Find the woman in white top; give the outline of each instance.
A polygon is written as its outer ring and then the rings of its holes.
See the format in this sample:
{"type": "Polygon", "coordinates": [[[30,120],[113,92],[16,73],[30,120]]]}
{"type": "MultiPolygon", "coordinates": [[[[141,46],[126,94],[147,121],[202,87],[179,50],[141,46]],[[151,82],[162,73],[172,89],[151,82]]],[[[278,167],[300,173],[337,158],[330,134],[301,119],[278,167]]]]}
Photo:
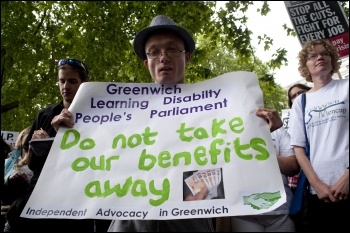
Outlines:
{"type": "Polygon", "coordinates": [[[305,120],[303,120],[301,94],[296,98],[292,107],[289,122],[289,130],[291,137],[291,144],[294,148],[297,159],[310,185],[310,195],[308,199],[309,223],[310,230],[330,230],[334,231],[344,229],[348,226],[347,213],[349,209],[349,93],[349,79],[333,80],[331,76],[339,70],[339,66],[338,62],[339,58],[337,50],[332,44],[325,40],[317,40],[305,43],[303,48],[299,53],[299,70],[301,75],[309,82],[313,82],[314,86],[306,93],[305,120]],[[306,131],[310,147],[310,161],[306,156],[305,152],[306,142],[306,138],[304,132],[304,124],[306,127],[306,131]]]}

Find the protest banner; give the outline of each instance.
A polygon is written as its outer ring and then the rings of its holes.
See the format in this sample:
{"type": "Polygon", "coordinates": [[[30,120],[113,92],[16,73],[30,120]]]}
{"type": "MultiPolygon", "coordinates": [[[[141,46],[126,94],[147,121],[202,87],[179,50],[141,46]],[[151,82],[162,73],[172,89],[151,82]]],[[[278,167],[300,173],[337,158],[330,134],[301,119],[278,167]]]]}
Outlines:
{"type": "Polygon", "coordinates": [[[340,58],[341,59],[349,56],[349,23],[344,11],[339,1],[284,1],[288,13],[301,45],[310,40],[328,39],[333,45],[337,47],[340,58]]]}
{"type": "Polygon", "coordinates": [[[44,167],[34,190],[21,215],[26,218],[119,219],[168,219],[201,218],[265,213],[274,209],[285,203],[286,197],[281,176],[269,129],[265,120],[255,115],[256,110],[263,105],[263,98],[256,74],[249,72],[233,72],[208,80],[193,84],[162,85],[153,83],[86,82],[81,85],[70,108],[76,122],[72,129],[61,127],[54,140],[44,167]],[[205,186],[209,193],[200,200],[192,201],[205,186]]]}
{"type": "Polygon", "coordinates": [[[13,147],[15,147],[15,145],[17,138],[19,134],[19,132],[13,131],[1,131],[1,136],[4,140],[7,143],[13,147]]]}

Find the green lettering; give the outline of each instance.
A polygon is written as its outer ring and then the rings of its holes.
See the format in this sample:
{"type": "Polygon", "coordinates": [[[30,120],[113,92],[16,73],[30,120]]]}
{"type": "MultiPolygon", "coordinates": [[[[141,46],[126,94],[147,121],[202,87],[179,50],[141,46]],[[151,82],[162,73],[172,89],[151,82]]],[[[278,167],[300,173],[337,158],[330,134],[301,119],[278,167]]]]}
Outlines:
{"type": "MultiPolygon", "coordinates": [[[[98,197],[106,197],[115,193],[117,197],[121,198],[126,195],[131,188],[131,195],[135,197],[140,197],[138,196],[144,197],[148,195],[147,186],[145,180],[137,180],[133,183],[132,178],[130,175],[125,181],[124,185],[118,184],[113,187],[111,187],[109,179],[104,182],[104,193],[101,188],[101,183],[98,181],[93,181],[86,185],[84,192],[86,196],[91,198],[98,197]]],[[[158,206],[162,204],[169,199],[170,191],[170,183],[167,178],[163,180],[162,189],[156,189],[154,180],[151,181],[149,185],[149,191],[155,196],[160,196],[159,199],[150,199],[149,202],[152,206],[158,206]]]]}
{"type": "Polygon", "coordinates": [[[206,148],[203,146],[199,146],[195,149],[194,154],[194,158],[198,165],[204,166],[205,165],[208,163],[208,159],[206,157],[205,159],[206,153],[206,148]]]}
{"type": "Polygon", "coordinates": [[[60,147],[63,150],[65,150],[70,148],[77,144],[80,138],[80,133],[77,131],[73,129],[70,129],[66,131],[63,136],[60,147]],[[70,136],[70,134],[73,138],[74,136],[73,141],[72,141],[68,143],[67,142],[70,136]]]}
{"type": "Polygon", "coordinates": [[[151,145],[155,144],[155,139],[152,139],[152,138],[157,136],[158,134],[158,132],[151,132],[149,127],[146,127],[144,131],[141,135],[139,134],[133,134],[127,139],[125,135],[121,134],[117,135],[113,140],[112,147],[113,149],[117,148],[117,145],[120,140],[121,142],[121,148],[125,148],[127,144],[130,148],[134,148],[142,144],[142,142],[146,145],[151,145]],[[141,136],[142,134],[142,138],[141,136]]]}
{"type": "Polygon", "coordinates": [[[111,188],[110,182],[109,180],[105,181],[104,186],[104,190],[103,197],[106,197],[112,194],[113,193],[115,193],[118,197],[122,197],[126,195],[127,194],[129,190],[132,185],[132,178],[130,175],[126,180],[124,185],[122,186],[119,184],[118,184],[111,188]]]}
{"type": "Polygon", "coordinates": [[[158,206],[162,204],[169,199],[170,187],[170,183],[168,179],[166,179],[168,178],[164,179],[161,190],[158,190],[155,188],[154,181],[153,179],[150,183],[150,184],[149,188],[151,193],[155,195],[159,195],[162,197],[157,200],[153,199],[150,199],[149,203],[153,206],[158,206]]]}
{"type": "Polygon", "coordinates": [[[144,143],[147,145],[152,145],[156,142],[153,138],[153,140],[150,138],[156,137],[158,134],[158,132],[151,132],[149,127],[146,127],[144,133],[142,134],[144,139],[144,143]]]}
{"type": "Polygon", "coordinates": [[[80,157],[73,161],[71,167],[74,171],[78,171],[77,172],[86,170],[89,166],[94,170],[108,170],[108,172],[111,168],[111,161],[114,160],[118,160],[119,158],[119,156],[113,156],[106,159],[104,155],[101,155],[99,158],[99,163],[97,162],[98,158],[94,157],[91,158],[91,162],[88,158],[84,157],[80,157]]]}
{"type": "Polygon", "coordinates": [[[83,150],[88,150],[94,148],[95,144],[94,140],[90,138],[86,138],[88,139],[85,139],[80,143],[79,148],[83,150]]]}
{"type": "Polygon", "coordinates": [[[229,126],[232,132],[239,134],[243,132],[244,131],[243,122],[242,118],[238,117],[236,117],[232,119],[229,122],[229,126]]]}
{"type": "Polygon", "coordinates": [[[106,169],[108,172],[111,168],[111,161],[114,160],[119,160],[119,156],[112,156],[108,158],[107,157],[106,164],[106,169]]]}
{"type": "Polygon", "coordinates": [[[250,160],[254,157],[253,156],[252,154],[245,154],[241,151],[246,150],[248,150],[250,148],[249,144],[246,144],[240,145],[240,138],[236,138],[234,141],[234,146],[235,152],[238,156],[239,157],[242,159],[246,160],[250,160]]]}
{"type": "Polygon", "coordinates": [[[180,128],[175,132],[179,133],[179,137],[181,141],[189,142],[193,140],[193,137],[191,136],[185,136],[185,133],[191,131],[195,129],[194,127],[187,128],[185,127],[185,123],[181,123],[180,128]]]}
{"type": "Polygon", "coordinates": [[[75,159],[72,164],[71,167],[74,171],[78,172],[83,171],[89,167],[89,159],[84,157],[80,157],[80,158],[75,159]]]}
{"type": "Polygon", "coordinates": [[[224,140],[222,139],[215,139],[215,141],[214,139],[210,145],[210,148],[209,153],[211,157],[211,162],[213,165],[217,164],[217,157],[221,154],[221,150],[217,148],[218,145],[222,145],[224,144],[224,140]]]}
{"type": "Polygon", "coordinates": [[[197,139],[205,139],[209,137],[208,133],[207,132],[204,128],[201,127],[197,129],[194,131],[194,137],[197,139]]]}
{"type": "Polygon", "coordinates": [[[212,136],[215,137],[220,133],[222,134],[226,134],[228,132],[220,127],[225,123],[225,119],[221,120],[222,121],[217,122],[217,119],[213,119],[212,124],[212,136]]]}
{"type": "Polygon", "coordinates": [[[102,193],[100,183],[99,181],[93,181],[89,183],[85,188],[85,195],[91,198],[96,197],[102,197],[102,193]]]}
{"type": "Polygon", "coordinates": [[[146,149],[144,149],[141,154],[140,157],[138,167],[141,171],[142,170],[148,171],[153,168],[156,162],[156,160],[155,156],[146,153],[146,149]],[[150,160],[149,161],[148,165],[146,164],[146,160],[150,160]]]}
{"type": "Polygon", "coordinates": [[[131,135],[128,139],[128,144],[129,148],[134,148],[142,143],[142,139],[140,135],[138,134],[135,134],[131,135]],[[134,138],[137,141],[133,142],[134,138]]]}
{"type": "Polygon", "coordinates": [[[175,154],[174,157],[173,162],[174,160],[174,166],[178,166],[179,164],[179,162],[181,158],[185,159],[184,165],[189,165],[191,162],[191,153],[184,151],[185,152],[180,152],[175,154]]]}
{"type": "Polygon", "coordinates": [[[112,149],[116,149],[117,147],[118,141],[121,141],[121,147],[119,148],[124,148],[122,149],[126,148],[126,140],[127,140],[125,135],[121,134],[117,135],[113,140],[112,147],[112,149]]]}
{"type": "Polygon", "coordinates": [[[158,156],[158,165],[162,168],[167,168],[171,166],[171,162],[167,160],[171,160],[171,155],[169,151],[162,151],[158,156]]]}
{"type": "Polygon", "coordinates": [[[92,157],[91,159],[90,166],[92,170],[104,170],[105,165],[105,161],[104,157],[106,156],[103,155],[99,157],[99,165],[97,165],[96,161],[96,157],[92,157]]]}
{"type": "Polygon", "coordinates": [[[136,180],[133,185],[131,190],[131,194],[135,197],[142,196],[147,196],[148,192],[147,194],[146,184],[144,180],[136,180]]]}
{"type": "Polygon", "coordinates": [[[267,160],[269,157],[269,153],[264,146],[265,146],[266,146],[266,142],[263,139],[259,138],[253,138],[250,143],[251,147],[255,150],[259,152],[261,152],[261,154],[258,154],[254,157],[258,160],[267,160]],[[262,144],[263,146],[261,146],[262,144]]]}

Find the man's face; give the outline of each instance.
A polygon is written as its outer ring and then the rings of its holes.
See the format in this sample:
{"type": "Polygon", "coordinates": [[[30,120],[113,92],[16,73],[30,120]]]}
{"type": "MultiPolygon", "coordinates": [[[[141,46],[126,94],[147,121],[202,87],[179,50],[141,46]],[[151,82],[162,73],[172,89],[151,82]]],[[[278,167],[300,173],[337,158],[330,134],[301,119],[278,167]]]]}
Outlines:
{"type": "Polygon", "coordinates": [[[185,82],[185,67],[190,59],[191,55],[188,51],[182,52],[185,48],[183,40],[176,33],[169,32],[154,34],[149,37],[145,45],[145,52],[148,53],[159,54],[157,57],[152,59],[148,57],[144,62],[144,64],[149,70],[152,77],[156,83],[163,84],[176,84],[185,82]]]}
{"type": "Polygon", "coordinates": [[[77,92],[79,87],[82,83],[82,81],[79,75],[79,73],[72,69],[61,69],[58,71],[58,75],[59,81],[58,80],[61,95],[62,95],[64,102],[71,103],[72,103],[73,100],[77,92]]]}

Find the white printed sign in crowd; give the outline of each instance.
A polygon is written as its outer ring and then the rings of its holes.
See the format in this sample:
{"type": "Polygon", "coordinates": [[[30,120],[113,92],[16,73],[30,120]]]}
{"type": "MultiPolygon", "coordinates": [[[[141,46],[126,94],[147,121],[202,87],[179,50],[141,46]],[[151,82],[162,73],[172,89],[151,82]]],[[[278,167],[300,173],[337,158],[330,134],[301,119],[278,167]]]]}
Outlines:
{"type": "Polygon", "coordinates": [[[19,134],[19,132],[15,131],[1,131],[1,136],[7,144],[11,145],[14,149],[16,141],[19,134]]]}
{"type": "Polygon", "coordinates": [[[347,17],[339,1],[284,1],[288,13],[301,45],[310,40],[328,39],[333,45],[337,47],[340,58],[349,57],[349,25],[347,17]]]}
{"type": "Polygon", "coordinates": [[[268,125],[263,119],[255,115],[256,110],[264,105],[262,95],[256,74],[249,72],[233,72],[205,81],[193,84],[164,85],[147,83],[90,82],[82,84],[70,108],[75,120],[75,126],[70,129],[63,127],[59,129],[37,184],[21,215],[26,218],[119,219],[172,219],[217,217],[265,213],[285,203],[286,197],[268,125]],[[208,195],[201,200],[189,201],[188,197],[195,197],[204,185],[208,190],[208,195]]]}
{"type": "Polygon", "coordinates": [[[288,126],[290,114],[290,109],[283,109],[282,111],[282,115],[281,119],[282,117],[283,127],[287,129],[288,129],[288,126]]]}

